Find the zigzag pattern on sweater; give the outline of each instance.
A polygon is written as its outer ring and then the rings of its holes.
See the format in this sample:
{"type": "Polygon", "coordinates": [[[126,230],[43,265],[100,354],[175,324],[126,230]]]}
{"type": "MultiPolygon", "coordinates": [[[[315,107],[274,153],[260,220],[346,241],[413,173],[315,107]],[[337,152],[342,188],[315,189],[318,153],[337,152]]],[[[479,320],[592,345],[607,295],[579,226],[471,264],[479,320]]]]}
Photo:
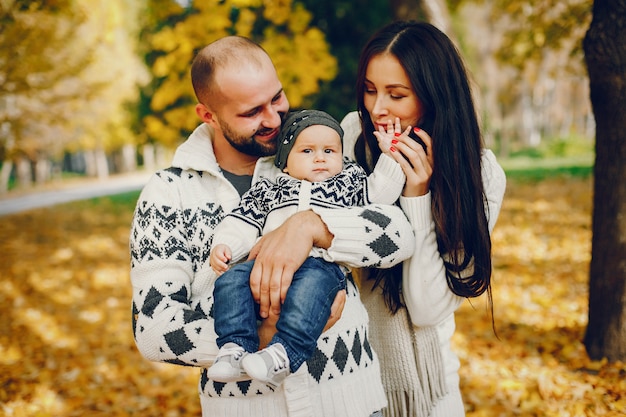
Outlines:
{"type": "MultiPolygon", "coordinates": [[[[165,205],[159,205],[143,200],[137,206],[134,214],[132,235],[130,251],[132,268],[139,262],[175,258],[182,261],[192,261],[195,272],[209,258],[212,234],[215,227],[223,220],[225,214],[221,205],[209,202],[203,207],[199,207],[179,209],[165,205]]],[[[180,181],[185,171],[178,168],[170,168],[157,172],[158,176],[169,182],[180,181]]],[[[194,172],[197,175],[202,176],[201,172],[194,172]]]]}
{"type": "MultiPolygon", "coordinates": [[[[241,220],[255,228],[259,234],[263,229],[266,218],[271,211],[278,210],[291,206],[299,206],[301,181],[287,176],[278,176],[275,183],[263,177],[247,192],[243,195],[240,205],[229,214],[241,220]]],[[[367,190],[366,176],[362,169],[353,163],[348,163],[341,173],[325,181],[312,183],[310,199],[311,206],[326,208],[336,208],[362,206],[368,200],[365,194],[367,190]]]]}

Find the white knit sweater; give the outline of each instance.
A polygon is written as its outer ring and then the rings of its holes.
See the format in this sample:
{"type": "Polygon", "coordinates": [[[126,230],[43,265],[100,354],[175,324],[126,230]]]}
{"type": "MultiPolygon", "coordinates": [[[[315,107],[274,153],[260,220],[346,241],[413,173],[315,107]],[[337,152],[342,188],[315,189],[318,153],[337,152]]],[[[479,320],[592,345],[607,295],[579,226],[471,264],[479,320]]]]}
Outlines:
{"type": "MultiPolygon", "coordinates": [[[[276,391],[264,384],[254,381],[224,384],[207,379],[205,367],[212,365],[218,350],[212,316],[213,284],[216,277],[209,265],[208,259],[214,228],[239,202],[239,193],[222,175],[212,150],[211,131],[207,125],[201,125],[177,151],[171,168],[159,171],[150,180],[140,195],[133,220],[130,238],[133,326],[136,343],[141,353],[149,360],[201,367],[199,387],[203,415],[215,417],[256,416],[329,416],[366,417],[385,406],[386,402],[380,378],[379,361],[369,344],[368,317],[355,285],[349,281],[346,304],[341,319],[321,337],[314,355],[276,391]]],[[[411,228],[399,208],[391,206],[369,206],[364,208],[315,209],[335,237],[327,253],[330,261],[355,265],[388,267],[410,256],[413,252],[414,240],[411,228]]],[[[256,164],[253,183],[261,177],[273,178],[280,172],[273,165],[272,158],[262,158],[256,164]]]]}
{"type": "MultiPolygon", "coordinates": [[[[458,417],[464,415],[459,390],[459,360],[451,348],[451,339],[455,329],[454,313],[464,300],[453,293],[448,287],[442,258],[438,248],[431,211],[431,196],[428,192],[425,196],[410,198],[400,197],[400,205],[411,223],[415,236],[415,247],[413,256],[403,264],[403,298],[407,307],[394,316],[388,313],[380,290],[370,291],[369,287],[364,288],[362,297],[370,315],[370,331],[372,344],[381,358],[381,371],[390,406],[383,414],[395,417],[405,416],[418,417],[435,416],[458,417]],[[442,368],[445,385],[441,388],[438,368],[442,368]]],[[[487,200],[486,208],[489,230],[493,230],[500,211],[506,186],[506,176],[491,151],[484,149],[481,162],[483,182],[487,200]]],[[[344,131],[344,147],[352,150],[361,130],[358,114],[353,112],[345,117],[341,124],[344,131]]]]}

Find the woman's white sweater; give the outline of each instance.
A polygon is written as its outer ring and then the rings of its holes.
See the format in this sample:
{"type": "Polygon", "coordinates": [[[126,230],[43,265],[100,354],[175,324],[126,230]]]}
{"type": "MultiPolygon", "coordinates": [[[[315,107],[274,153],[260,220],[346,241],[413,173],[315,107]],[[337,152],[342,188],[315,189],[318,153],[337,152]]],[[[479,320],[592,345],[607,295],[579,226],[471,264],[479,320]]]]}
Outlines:
{"type": "MultiPolygon", "coordinates": [[[[381,357],[381,370],[390,405],[386,415],[401,416],[428,416],[436,404],[447,401],[460,403],[459,380],[459,360],[451,348],[451,339],[455,329],[454,313],[465,299],[454,294],[448,287],[443,260],[438,248],[431,208],[431,194],[419,197],[400,198],[400,205],[410,222],[415,236],[415,246],[413,256],[404,262],[402,288],[406,310],[399,313],[399,317],[392,317],[386,308],[380,290],[363,289],[362,297],[370,315],[370,330],[372,344],[381,357]],[[431,352],[416,352],[416,344],[427,350],[434,346],[438,347],[440,354],[435,355],[431,352]],[[438,385],[439,364],[445,380],[442,390],[438,385]],[[414,398],[412,405],[414,411],[406,409],[405,398],[414,398]],[[410,375],[417,370],[418,375],[410,375]],[[408,364],[400,361],[410,360],[408,364]],[[444,398],[445,392],[450,394],[444,398]]],[[[506,186],[505,174],[491,150],[484,150],[482,156],[482,175],[487,202],[485,207],[490,233],[494,227],[500,211],[506,186]]],[[[345,117],[341,124],[344,131],[344,147],[352,150],[361,130],[358,114],[353,111],[345,117]]],[[[437,412],[452,417],[460,415],[445,411],[445,404],[439,404],[437,412]]]]}

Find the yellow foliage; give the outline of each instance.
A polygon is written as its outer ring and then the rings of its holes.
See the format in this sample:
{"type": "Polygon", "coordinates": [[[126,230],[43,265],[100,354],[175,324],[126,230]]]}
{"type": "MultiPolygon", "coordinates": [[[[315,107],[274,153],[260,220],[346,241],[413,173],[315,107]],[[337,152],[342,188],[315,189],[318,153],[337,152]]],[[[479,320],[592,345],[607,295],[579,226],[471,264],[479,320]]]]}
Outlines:
{"type": "MultiPolygon", "coordinates": [[[[192,88],[189,84],[190,82],[184,82],[177,77],[171,76],[164,80],[161,86],[153,95],[151,103],[151,110],[157,113],[161,112],[170,106],[181,98],[181,95],[188,96],[192,94],[192,88]]],[[[188,79],[184,80],[188,81],[188,79]]]]}
{"type": "MultiPolygon", "coordinates": [[[[311,14],[301,3],[296,4],[288,22],[287,23],[291,32],[297,35],[301,34],[306,32],[312,18],[311,14]]],[[[311,28],[313,30],[317,28],[311,28]]]]}
{"type": "Polygon", "coordinates": [[[272,58],[291,105],[294,109],[301,106],[305,97],[315,93],[319,90],[319,82],[332,80],[337,72],[337,60],[330,54],[323,32],[316,28],[306,29],[311,18],[309,12],[297,4],[290,19],[290,27],[294,33],[290,35],[286,35],[271,27],[266,30],[265,35],[266,40],[261,44],[272,58]]]}
{"type": "Polygon", "coordinates": [[[98,148],[108,150],[115,149],[134,140],[128,119],[130,114],[128,103],[138,99],[139,93],[137,86],[147,81],[147,70],[136,54],[139,3],[122,0],[98,1],[78,0],[69,2],[3,2],[1,8],[5,19],[0,30],[0,62],[11,62],[11,70],[3,72],[5,86],[19,86],[11,103],[12,112],[19,116],[14,126],[27,125],[28,129],[14,130],[15,140],[7,150],[7,160],[22,152],[33,159],[60,158],[63,152],[98,148]]]}
{"type": "Polygon", "coordinates": [[[231,2],[232,6],[237,8],[240,9],[253,8],[257,8],[262,6],[264,2],[263,0],[232,0],[231,2]]]}
{"type": "Polygon", "coordinates": [[[235,31],[238,35],[250,38],[253,27],[256,20],[256,15],[252,10],[248,9],[242,9],[240,12],[239,18],[235,25],[235,31]]]}
{"type": "Polygon", "coordinates": [[[189,105],[187,106],[181,106],[173,109],[167,113],[165,115],[166,122],[170,125],[180,125],[184,129],[189,130],[193,130],[198,124],[197,117],[194,109],[196,105],[189,105]]]}
{"type": "MultiPolygon", "coordinates": [[[[277,25],[283,25],[289,20],[293,18],[291,8],[292,4],[292,0],[264,0],[263,3],[265,7],[263,14],[263,17],[277,25]]],[[[300,6],[299,4],[296,6],[300,6]]]]}
{"type": "MultiPolygon", "coordinates": [[[[174,28],[165,26],[158,32],[152,35],[151,42],[153,48],[160,51],[169,52],[175,49],[178,43],[174,35],[174,28]]],[[[162,68],[155,65],[154,64],[152,69],[155,76],[165,76],[168,74],[166,72],[162,72],[162,68]]]]}
{"type": "Polygon", "coordinates": [[[146,133],[149,137],[155,137],[159,138],[160,142],[166,145],[175,146],[180,142],[180,132],[178,128],[170,125],[166,125],[157,117],[150,115],[144,118],[144,125],[146,133]]]}
{"type": "Polygon", "coordinates": [[[153,125],[147,129],[149,136],[165,143],[172,144],[172,131],[188,132],[200,121],[190,122],[196,113],[184,103],[196,101],[189,76],[190,66],[196,52],[209,43],[231,33],[252,38],[254,26],[260,24],[264,29],[262,39],[255,39],[267,50],[274,62],[292,107],[300,107],[306,97],[318,92],[320,82],[334,79],[337,71],[337,62],[330,52],[323,33],[318,28],[310,27],[311,15],[301,3],[293,4],[291,0],[212,0],[194,2],[193,7],[196,11],[174,26],[165,28],[152,36],[151,43],[153,49],[163,53],[155,60],[152,70],[155,76],[163,79],[151,99],[151,109],[159,115],[160,125],[148,120],[144,123],[153,125]],[[190,116],[181,118],[180,109],[171,106],[180,103],[183,108],[192,110],[190,116]],[[235,15],[237,20],[231,20],[235,15]]]}

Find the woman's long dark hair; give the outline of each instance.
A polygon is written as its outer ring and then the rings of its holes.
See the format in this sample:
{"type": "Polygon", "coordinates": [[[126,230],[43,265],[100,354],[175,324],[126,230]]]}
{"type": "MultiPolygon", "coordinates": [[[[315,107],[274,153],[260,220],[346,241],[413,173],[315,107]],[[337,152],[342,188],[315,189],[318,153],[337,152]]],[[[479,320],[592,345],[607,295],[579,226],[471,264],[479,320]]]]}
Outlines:
{"type": "MultiPolygon", "coordinates": [[[[423,117],[432,123],[432,150],[434,157],[434,168],[430,184],[433,217],[439,252],[443,255],[448,285],[455,294],[464,297],[476,297],[487,291],[491,302],[491,244],[481,172],[482,139],[466,70],[459,53],[449,38],[434,26],[425,22],[399,21],[382,28],[369,40],[362,52],[357,73],[357,96],[358,110],[361,117],[362,131],[355,148],[356,159],[369,173],[382,153],[373,134],[375,128],[364,103],[366,69],[371,59],[383,53],[389,53],[399,60],[410,80],[412,87],[424,109],[423,117]]],[[[381,286],[387,306],[394,314],[404,304],[401,293],[402,269],[401,265],[386,270],[380,269],[373,273],[377,286],[381,286]]]]}

